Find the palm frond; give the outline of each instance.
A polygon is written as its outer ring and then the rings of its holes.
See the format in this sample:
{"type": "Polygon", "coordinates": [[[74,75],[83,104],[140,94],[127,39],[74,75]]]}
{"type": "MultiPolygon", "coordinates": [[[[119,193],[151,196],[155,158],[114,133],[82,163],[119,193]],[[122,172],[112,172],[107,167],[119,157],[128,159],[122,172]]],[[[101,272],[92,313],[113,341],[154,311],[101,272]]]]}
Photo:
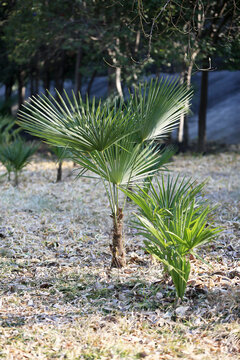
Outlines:
{"type": "Polygon", "coordinates": [[[25,109],[19,112],[19,124],[31,134],[43,138],[50,144],[64,147],[68,146],[71,149],[89,152],[94,151],[102,151],[126,136],[134,130],[130,121],[130,115],[123,106],[116,107],[114,104],[110,106],[106,103],[97,105],[94,99],[91,105],[87,98],[85,105],[79,93],[79,98],[72,94],[73,100],[71,101],[65,91],[66,101],[58,92],[58,101],[49,93],[50,99],[44,95],[32,97],[28,103],[24,105],[25,109]]]}
{"type": "Polygon", "coordinates": [[[140,182],[148,176],[155,174],[160,169],[162,162],[162,152],[154,145],[147,147],[134,143],[131,137],[126,137],[117,143],[109,147],[105,150],[101,152],[96,151],[88,154],[74,150],[73,153],[73,160],[84,168],[88,169],[113,184],[120,186],[129,185],[135,182],[140,182]]]}
{"type": "Polygon", "coordinates": [[[165,137],[177,126],[181,116],[189,111],[189,106],[192,95],[192,91],[187,89],[185,85],[180,84],[178,79],[173,80],[161,78],[160,80],[151,80],[150,84],[145,82],[144,86],[140,85],[134,94],[130,95],[130,99],[128,105],[131,110],[135,120],[136,126],[139,130],[138,135],[141,141],[160,139],[165,137]]]}

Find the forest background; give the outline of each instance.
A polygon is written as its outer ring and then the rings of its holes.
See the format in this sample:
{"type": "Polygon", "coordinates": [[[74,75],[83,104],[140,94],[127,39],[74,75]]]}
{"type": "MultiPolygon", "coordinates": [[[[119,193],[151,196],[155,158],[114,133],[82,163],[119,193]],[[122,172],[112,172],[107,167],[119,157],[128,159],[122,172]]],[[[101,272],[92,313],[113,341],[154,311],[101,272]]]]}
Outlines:
{"type": "MultiPolygon", "coordinates": [[[[160,76],[164,73],[179,76],[181,81],[187,82],[188,86],[192,86],[192,77],[196,73],[198,81],[195,87],[198,100],[194,100],[193,112],[198,113],[198,152],[206,152],[206,122],[209,74],[221,70],[237,71],[240,64],[240,38],[239,33],[240,11],[239,0],[204,0],[200,1],[190,0],[186,1],[170,0],[159,1],[127,0],[122,1],[108,0],[91,0],[87,1],[77,0],[57,0],[53,1],[45,0],[1,1],[0,12],[0,81],[2,85],[1,112],[15,115],[27,97],[43,92],[58,90],[62,94],[65,87],[89,96],[97,95],[102,97],[113,96],[123,97],[127,92],[126,88],[132,88],[149,76],[160,76]]],[[[177,139],[180,149],[186,149],[189,145],[189,123],[186,116],[180,122],[177,139]]],[[[225,72],[224,82],[239,76],[239,71],[232,77],[230,72],[225,72]]],[[[225,122],[229,120],[221,116],[220,121],[225,122]]],[[[236,101],[232,103],[238,113],[236,101]]],[[[238,86],[235,93],[239,92],[238,86]]]]}

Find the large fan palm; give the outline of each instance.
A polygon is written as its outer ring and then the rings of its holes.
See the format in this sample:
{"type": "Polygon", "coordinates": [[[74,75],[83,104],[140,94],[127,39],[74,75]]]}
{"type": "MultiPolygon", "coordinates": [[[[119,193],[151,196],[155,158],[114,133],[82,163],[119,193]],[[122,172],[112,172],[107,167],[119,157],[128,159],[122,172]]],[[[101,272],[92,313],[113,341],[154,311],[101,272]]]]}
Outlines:
{"type": "MultiPolygon", "coordinates": [[[[83,170],[81,174],[88,170],[100,176],[104,184],[111,208],[113,220],[112,266],[121,267],[125,265],[125,253],[122,236],[123,208],[119,203],[118,186],[127,187],[134,182],[139,182],[148,176],[152,176],[166,161],[166,155],[163,157],[157,146],[153,144],[153,140],[158,139],[168,134],[178,123],[180,116],[188,111],[185,104],[189,103],[192,93],[176,81],[162,80],[157,80],[139,87],[129,98],[125,103],[116,104],[101,103],[97,105],[94,100],[91,105],[88,100],[84,104],[80,94],[78,98],[73,94],[72,102],[65,92],[65,101],[59,93],[57,101],[51,94],[49,99],[44,95],[32,98],[19,115],[20,125],[32,134],[42,138],[47,142],[54,145],[67,147],[71,152],[75,162],[81,165],[83,170]]],[[[173,154],[169,150],[167,155],[173,154]]]]}

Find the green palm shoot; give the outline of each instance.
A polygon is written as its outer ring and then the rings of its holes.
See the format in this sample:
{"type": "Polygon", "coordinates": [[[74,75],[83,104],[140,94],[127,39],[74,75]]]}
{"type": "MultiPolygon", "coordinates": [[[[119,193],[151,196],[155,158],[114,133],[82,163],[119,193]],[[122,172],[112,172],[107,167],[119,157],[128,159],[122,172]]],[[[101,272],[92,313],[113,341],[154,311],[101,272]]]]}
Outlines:
{"type": "Polygon", "coordinates": [[[14,177],[14,186],[18,186],[19,180],[19,173],[30,161],[31,156],[36,152],[38,146],[33,143],[29,144],[24,141],[18,136],[13,142],[1,146],[0,151],[0,158],[3,164],[9,172],[13,172],[15,176],[14,177]]]}
{"type": "MultiPolygon", "coordinates": [[[[184,105],[189,103],[192,93],[188,91],[184,85],[180,85],[177,81],[162,80],[146,83],[133,93],[126,102],[111,103],[107,102],[97,104],[95,100],[90,104],[87,98],[85,104],[80,95],[76,96],[72,93],[72,101],[65,92],[65,100],[59,93],[57,100],[49,94],[49,98],[43,95],[37,97],[33,97],[29,103],[25,105],[25,110],[19,112],[20,125],[30,133],[43,139],[51,145],[65,147],[71,152],[73,161],[80,165],[82,170],[79,175],[83,176],[88,171],[100,177],[104,185],[111,209],[113,224],[113,235],[111,247],[112,257],[112,267],[123,267],[126,262],[123,235],[123,214],[126,197],[122,203],[119,198],[119,187],[127,188],[134,183],[140,183],[147,177],[151,176],[159,170],[167,159],[153,141],[162,139],[177,125],[182,114],[186,113],[189,109],[184,105]]],[[[168,151],[169,156],[173,153],[168,151]]]]}
{"type": "Polygon", "coordinates": [[[169,175],[166,182],[163,177],[160,183],[158,180],[155,187],[151,181],[148,191],[140,188],[136,194],[124,188],[124,192],[139,206],[139,214],[136,214],[137,220],[134,224],[140,234],[144,236],[146,240],[144,242],[147,251],[156,257],[159,261],[163,263],[166,271],[171,275],[178,297],[183,298],[190,272],[190,267],[189,254],[197,255],[194,250],[199,246],[208,243],[214,239],[221,230],[212,226],[210,214],[214,211],[202,197],[202,190],[205,183],[198,184],[194,181],[184,179],[180,182],[178,176],[174,181],[169,175]]]}

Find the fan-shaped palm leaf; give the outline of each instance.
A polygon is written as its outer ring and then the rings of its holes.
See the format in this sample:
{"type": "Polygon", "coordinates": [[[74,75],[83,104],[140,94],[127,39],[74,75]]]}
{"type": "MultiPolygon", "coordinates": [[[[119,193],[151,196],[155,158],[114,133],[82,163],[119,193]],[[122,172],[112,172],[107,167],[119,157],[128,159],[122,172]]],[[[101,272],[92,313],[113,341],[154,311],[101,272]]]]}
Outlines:
{"type": "Polygon", "coordinates": [[[138,135],[141,141],[157,139],[163,138],[167,135],[178,125],[181,115],[189,111],[189,102],[192,96],[192,90],[189,91],[186,86],[180,84],[177,78],[171,81],[169,78],[161,79],[151,80],[150,84],[146,82],[138,87],[134,94],[130,96],[128,106],[131,110],[134,116],[136,122],[136,126],[138,130],[138,135]]]}
{"type": "Polygon", "coordinates": [[[122,102],[118,107],[105,103],[96,105],[95,99],[90,105],[88,98],[85,105],[79,93],[78,100],[73,92],[73,101],[70,100],[66,92],[65,93],[66,101],[58,92],[58,101],[49,93],[50,100],[44,95],[36,97],[32,97],[30,102],[24,106],[25,110],[19,112],[19,124],[25,129],[33,135],[43,138],[52,145],[67,146],[71,148],[88,152],[95,151],[102,151],[120,139],[124,137],[133,131],[133,123],[130,122],[130,113],[126,111],[122,102]]]}

